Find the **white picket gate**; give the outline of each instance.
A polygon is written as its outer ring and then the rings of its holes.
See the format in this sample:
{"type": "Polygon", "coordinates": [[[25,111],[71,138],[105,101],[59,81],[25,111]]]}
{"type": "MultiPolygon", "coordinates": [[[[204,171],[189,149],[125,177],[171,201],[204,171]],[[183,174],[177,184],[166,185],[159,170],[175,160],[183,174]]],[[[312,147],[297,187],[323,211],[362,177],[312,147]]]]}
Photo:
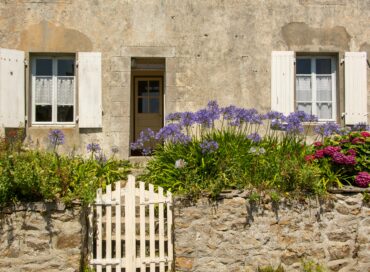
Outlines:
{"type": "Polygon", "coordinates": [[[106,186],[106,191],[103,195],[102,188],[98,189],[96,199],[94,203],[90,208],[89,219],[89,240],[90,266],[96,269],[97,272],[139,272],[157,272],[172,271],[173,259],[173,246],[172,225],[173,221],[172,206],[172,196],[170,192],[164,195],[163,188],[159,187],[156,194],[153,184],[149,184],[149,190],[146,190],[144,181],[139,183],[139,188],[135,188],[135,177],[129,174],[126,187],[121,188],[120,182],[116,182],[113,191],[111,185],[106,186]]]}

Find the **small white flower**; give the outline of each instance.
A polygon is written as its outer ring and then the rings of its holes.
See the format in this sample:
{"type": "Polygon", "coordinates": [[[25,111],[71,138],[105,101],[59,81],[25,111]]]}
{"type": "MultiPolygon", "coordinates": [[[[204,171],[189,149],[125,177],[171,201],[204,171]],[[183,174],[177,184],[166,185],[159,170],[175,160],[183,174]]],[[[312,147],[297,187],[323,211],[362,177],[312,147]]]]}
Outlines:
{"type": "Polygon", "coordinates": [[[261,148],[259,148],[259,154],[263,154],[267,152],[266,151],[263,147],[261,148]]]}
{"type": "Polygon", "coordinates": [[[176,160],[175,164],[175,168],[179,169],[184,168],[187,164],[187,162],[185,160],[181,159],[177,160],[176,160]]]}
{"type": "Polygon", "coordinates": [[[252,154],[257,152],[257,151],[256,147],[251,147],[249,151],[249,153],[253,153],[252,154]]]}

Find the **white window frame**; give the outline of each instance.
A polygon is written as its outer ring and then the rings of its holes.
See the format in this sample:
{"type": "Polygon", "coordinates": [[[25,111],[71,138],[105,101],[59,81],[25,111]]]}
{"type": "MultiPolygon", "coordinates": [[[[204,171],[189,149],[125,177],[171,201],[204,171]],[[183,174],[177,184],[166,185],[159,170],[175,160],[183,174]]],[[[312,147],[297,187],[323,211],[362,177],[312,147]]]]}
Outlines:
{"type": "Polygon", "coordinates": [[[31,72],[32,76],[31,83],[32,88],[31,89],[31,103],[32,121],[32,125],[41,126],[46,125],[71,126],[75,125],[76,121],[76,79],[77,81],[76,74],[76,57],[72,55],[66,56],[50,56],[46,55],[44,56],[41,55],[37,56],[32,56],[32,63],[31,72]],[[36,121],[36,109],[35,100],[36,78],[36,59],[51,59],[52,61],[52,122],[44,122],[36,121]],[[73,75],[74,80],[73,93],[73,121],[69,122],[58,122],[57,119],[57,86],[58,72],[57,61],[63,59],[73,59],[75,64],[74,77],[73,75]]]}
{"type": "MultiPolygon", "coordinates": [[[[319,102],[323,103],[328,102],[332,103],[332,119],[318,119],[318,122],[337,121],[337,100],[336,77],[336,69],[337,71],[336,62],[336,58],[332,56],[317,55],[315,56],[296,56],[296,62],[300,59],[311,59],[311,74],[299,74],[305,76],[311,76],[311,87],[312,97],[311,101],[297,101],[297,86],[296,88],[297,73],[295,73],[295,109],[297,112],[298,103],[302,103],[306,102],[312,104],[312,114],[318,117],[317,110],[317,103],[319,102]],[[317,93],[316,74],[316,59],[331,59],[331,67],[332,87],[332,101],[317,101],[316,98],[317,93]]],[[[330,75],[328,74],[321,74],[324,75],[330,75]]]]}

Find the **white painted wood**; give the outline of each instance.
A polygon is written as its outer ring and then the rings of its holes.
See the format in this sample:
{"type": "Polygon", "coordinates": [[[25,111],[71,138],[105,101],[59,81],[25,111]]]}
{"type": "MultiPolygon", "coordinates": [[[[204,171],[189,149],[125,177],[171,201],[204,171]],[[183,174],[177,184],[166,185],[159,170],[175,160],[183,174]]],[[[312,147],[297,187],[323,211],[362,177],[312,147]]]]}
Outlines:
{"type": "Polygon", "coordinates": [[[24,65],[25,58],[25,54],[23,51],[0,48],[0,127],[17,127],[24,126],[25,118],[25,63],[24,65]]]}
{"type": "Polygon", "coordinates": [[[367,105],[367,52],[345,52],[345,120],[346,125],[353,125],[359,123],[367,123],[368,118],[367,105]]]}
{"type": "MultiPolygon", "coordinates": [[[[159,224],[159,258],[162,259],[164,258],[164,206],[163,202],[161,202],[158,204],[159,208],[158,214],[159,224]]],[[[163,189],[162,187],[158,187],[158,197],[160,202],[164,197],[163,193],[163,189]]],[[[165,270],[165,264],[164,262],[160,262],[160,272],[164,272],[165,270]]]]}
{"type": "Polygon", "coordinates": [[[146,226],[145,213],[145,204],[145,183],[141,181],[139,186],[140,192],[140,260],[141,258],[140,271],[142,272],[146,272],[146,266],[144,262],[146,258],[146,247],[145,240],[146,242],[145,235],[146,237],[145,230],[146,226]]]}
{"type": "MultiPolygon", "coordinates": [[[[102,206],[97,206],[96,210],[97,210],[97,254],[97,260],[101,260],[102,258],[102,214],[102,206]]],[[[99,202],[103,201],[102,200],[102,190],[100,187],[97,191],[97,197],[96,201],[99,202]]],[[[97,265],[96,268],[97,272],[102,272],[102,267],[101,265],[97,265]]]]}
{"type": "Polygon", "coordinates": [[[169,271],[170,271],[172,267],[173,257],[173,245],[172,228],[173,218],[172,209],[172,205],[173,201],[171,192],[167,192],[167,197],[169,201],[167,204],[167,229],[168,249],[168,267],[169,271]]]}
{"type": "Polygon", "coordinates": [[[281,112],[285,114],[288,114],[294,111],[294,66],[295,56],[293,51],[273,51],[271,58],[271,108],[272,110],[281,112]]]}
{"type": "Polygon", "coordinates": [[[125,243],[126,251],[125,249],[126,257],[126,271],[135,271],[136,267],[136,241],[135,237],[136,237],[135,229],[136,225],[135,220],[135,209],[136,205],[135,200],[135,177],[129,174],[128,181],[126,187],[127,191],[125,197],[125,243]]]}
{"type": "MultiPolygon", "coordinates": [[[[149,184],[149,221],[149,235],[150,239],[149,243],[150,251],[150,256],[149,256],[151,261],[155,258],[155,223],[154,204],[155,199],[154,192],[154,186],[151,184],[149,184]]],[[[150,272],[155,272],[155,263],[151,262],[150,264],[150,272]]]]}
{"type": "MultiPolygon", "coordinates": [[[[116,237],[115,242],[116,240],[115,248],[116,254],[115,258],[119,260],[120,259],[122,254],[121,249],[121,182],[119,181],[115,183],[115,189],[114,193],[117,204],[115,207],[115,220],[116,233],[115,235],[116,237]]],[[[119,272],[121,271],[121,263],[119,262],[120,263],[116,265],[116,271],[119,272]]]]}
{"type": "MultiPolygon", "coordinates": [[[[165,271],[166,267],[171,268],[173,260],[172,229],[172,195],[169,193],[164,197],[163,188],[158,187],[158,193],[154,193],[154,185],[149,185],[149,191],[145,191],[145,184],[141,181],[139,188],[135,188],[135,177],[130,175],[127,184],[125,188],[121,188],[118,181],[115,186],[115,191],[112,192],[111,186],[107,186],[107,192],[102,195],[102,189],[97,190],[97,196],[95,200],[97,229],[96,243],[97,249],[97,255],[95,260],[91,254],[90,265],[93,265],[100,272],[105,268],[105,271],[111,271],[113,265],[118,272],[123,268],[127,271],[136,271],[136,267],[145,272],[148,265],[151,272],[156,271],[156,267],[159,267],[159,271],[165,271]],[[112,221],[111,210],[114,206],[116,210],[115,215],[116,232],[113,236],[111,227],[112,221]],[[159,230],[157,234],[155,228],[155,207],[158,203],[158,224],[159,230]],[[125,216],[121,218],[121,197],[124,196],[125,216]],[[140,210],[139,208],[140,217],[136,219],[136,197],[140,198],[139,199],[140,210]],[[125,241],[125,256],[121,255],[120,243],[123,238],[125,241]],[[116,240],[116,255],[112,257],[111,246],[113,240],[116,240]],[[140,256],[136,258],[136,241],[140,240],[140,256]],[[105,258],[102,257],[102,244],[103,238],[106,239],[105,258]],[[165,232],[165,222],[164,213],[165,203],[167,207],[167,232],[165,232]],[[125,234],[121,235],[121,225],[123,219],[125,223],[125,234]],[[149,241],[149,256],[146,255],[146,241],[149,241]],[[105,236],[102,235],[103,227],[103,219],[106,223],[105,236]],[[165,241],[168,240],[168,253],[166,257],[165,250],[165,241]],[[136,224],[139,224],[140,234],[136,235],[136,224]],[[146,205],[149,205],[149,219],[146,215],[146,205]],[[146,234],[146,224],[149,224],[149,235],[146,234]],[[106,210],[105,216],[102,217],[103,206],[106,210]]],[[[94,213],[90,211],[89,219],[94,213]]]]}
{"type": "MultiPolygon", "coordinates": [[[[106,222],[105,228],[106,232],[106,259],[112,259],[112,233],[112,209],[111,205],[107,205],[106,208],[106,216],[105,214],[106,222]]],[[[112,196],[111,185],[107,185],[106,188],[106,194],[108,199],[111,200],[112,198],[112,196]]],[[[110,272],[112,271],[111,267],[112,268],[110,264],[109,263],[106,267],[106,272],[110,272]]]]}
{"type": "Polygon", "coordinates": [[[79,106],[78,110],[79,114],[79,128],[102,128],[102,85],[101,62],[101,52],[78,52],[78,96],[79,106]]]}
{"type": "MultiPolygon", "coordinates": [[[[94,211],[94,207],[93,205],[89,205],[88,210],[89,211],[88,218],[88,247],[89,259],[92,260],[94,259],[93,252],[93,238],[94,228],[93,219],[94,211]]],[[[91,268],[92,268],[91,264],[90,267],[91,268]]]]}

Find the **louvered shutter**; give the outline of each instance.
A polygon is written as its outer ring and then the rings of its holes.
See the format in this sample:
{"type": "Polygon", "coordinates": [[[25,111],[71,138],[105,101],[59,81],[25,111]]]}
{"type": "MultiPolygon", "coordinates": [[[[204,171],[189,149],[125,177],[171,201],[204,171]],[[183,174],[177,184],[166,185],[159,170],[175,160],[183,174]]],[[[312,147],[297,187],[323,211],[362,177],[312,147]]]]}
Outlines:
{"type": "Polygon", "coordinates": [[[0,127],[18,127],[24,123],[25,119],[25,68],[24,63],[25,57],[25,53],[22,51],[0,48],[0,127]]]}
{"type": "Polygon", "coordinates": [[[345,52],[345,123],[348,125],[353,125],[359,123],[367,123],[367,59],[366,52],[345,52]]]}
{"type": "Polygon", "coordinates": [[[294,111],[294,64],[295,56],[293,51],[272,51],[271,68],[271,109],[277,111],[288,114],[294,111]]]}
{"type": "Polygon", "coordinates": [[[79,106],[78,110],[79,114],[79,128],[102,128],[102,85],[101,62],[101,52],[78,52],[78,94],[79,106]]]}

